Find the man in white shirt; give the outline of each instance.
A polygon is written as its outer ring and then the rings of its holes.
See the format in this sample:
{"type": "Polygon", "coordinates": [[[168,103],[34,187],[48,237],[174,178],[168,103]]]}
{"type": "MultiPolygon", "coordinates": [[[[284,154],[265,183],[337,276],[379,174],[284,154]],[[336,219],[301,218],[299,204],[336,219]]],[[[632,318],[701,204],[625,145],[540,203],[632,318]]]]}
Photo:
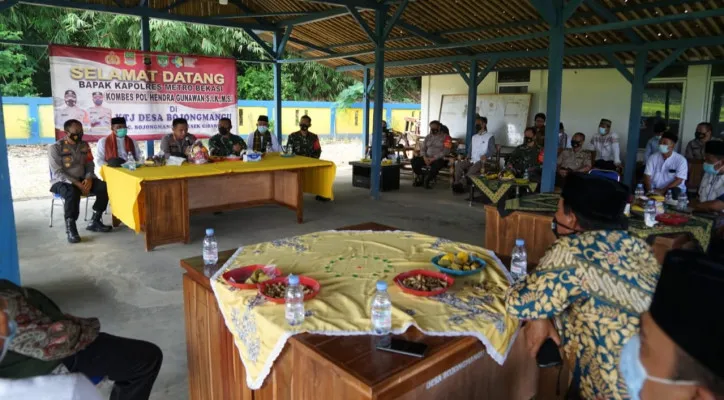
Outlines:
{"type": "Polygon", "coordinates": [[[282,149],[277,140],[277,137],[269,129],[269,120],[267,115],[259,115],[257,122],[257,129],[253,132],[249,134],[246,143],[249,149],[259,153],[266,153],[267,147],[271,146],[271,152],[281,152],[282,149]]]}
{"type": "Polygon", "coordinates": [[[694,207],[700,211],[719,212],[724,211],[724,142],[718,141],[710,141],[706,143],[705,148],[703,169],[704,175],[699,188],[699,203],[694,207]]]}
{"type": "Polygon", "coordinates": [[[683,190],[684,194],[686,190],[685,182],[687,178],[688,170],[688,165],[687,161],[684,157],[673,150],[678,140],[677,136],[670,132],[665,132],[662,136],[659,143],[659,152],[651,156],[647,162],[644,174],[644,186],[647,192],[652,192],[660,194],[664,194],[671,189],[672,196],[676,199],[683,190]]]}
{"type": "Polygon", "coordinates": [[[466,176],[478,176],[486,159],[493,156],[496,151],[495,136],[491,133],[487,131],[487,118],[478,115],[476,119],[476,134],[472,137],[471,144],[471,155],[469,159],[460,160],[455,162],[453,191],[457,193],[463,193],[467,184],[466,176]]]}
{"type": "Polygon", "coordinates": [[[611,131],[611,120],[607,119],[601,119],[598,130],[598,134],[592,137],[590,149],[596,151],[596,161],[602,160],[612,162],[618,167],[621,163],[620,158],[620,152],[618,136],[617,134],[611,131]]]}
{"type": "MultiPolygon", "coordinates": [[[[100,394],[87,378],[81,374],[67,374],[65,375],[50,375],[24,379],[6,379],[0,378],[0,399],[9,400],[102,400],[100,394]]],[[[2,361],[17,331],[16,326],[6,311],[7,305],[5,299],[0,299],[0,361],[2,361]]]]}
{"type": "Polygon", "coordinates": [[[128,153],[132,152],[135,160],[138,161],[141,154],[137,142],[127,135],[127,127],[125,118],[121,117],[116,117],[111,119],[111,134],[99,140],[97,144],[95,163],[95,173],[98,178],[103,179],[100,172],[103,165],[108,164],[111,166],[118,166],[128,160],[128,153]]]}

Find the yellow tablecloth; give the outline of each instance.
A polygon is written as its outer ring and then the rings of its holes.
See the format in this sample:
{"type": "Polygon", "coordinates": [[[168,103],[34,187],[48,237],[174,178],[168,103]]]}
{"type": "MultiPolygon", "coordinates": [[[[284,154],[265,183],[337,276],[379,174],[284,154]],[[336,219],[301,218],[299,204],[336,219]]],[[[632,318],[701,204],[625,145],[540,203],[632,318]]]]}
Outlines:
{"type": "Polygon", "coordinates": [[[333,199],[333,192],[332,188],[337,168],[333,162],[298,156],[289,158],[282,157],[277,154],[270,154],[259,162],[226,161],[199,165],[185,164],[178,166],[148,167],[139,167],[135,172],[122,168],[110,168],[104,165],[101,171],[101,175],[106,183],[111,207],[113,214],[125,224],[140,233],[141,225],[138,201],[141,191],[141,182],[146,181],[186,178],[192,178],[225,174],[301,169],[303,173],[303,192],[309,193],[333,199]]]}
{"type": "Polygon", "coordinates": [[[505,313],[504,294],[509,285],[509,275],[495,254],[482,248],[410,232],[383,232],[335,231],[310,234],[240,248],[210,281],[224,318],[237,346],[247,373],[247,384],[252,390],[260,387],[289,337],[302,332],[330,335],[363,335],[372,333],[369,308],[377,280],[387,280],[393,305],[392,328],[395,333],[403,333],[413,324],[426,334],[446,336],[475,336],[486,346],[488,354],[500,364],[504,363],[519,326],[518,321],[505,313]],[[240,290],[227,285],[220,276],[224,271],[252,264],[275,264],[286,275],[290,273],[312,277],[320,282],[321,290],[317,297],[305,303],[306,319],[300,327],[293,328],[285,321],[285,306],[268,302],[254,290],[240,290]],[[436,270],[429,260],[442,251],[462,251],[479,253],[488,264],[481,273],[466,277],[455,277],[455,283],[449,291],[433,298],[418,297],[403,293],[392,281],[398,273],[415,269],[436,270]]]}

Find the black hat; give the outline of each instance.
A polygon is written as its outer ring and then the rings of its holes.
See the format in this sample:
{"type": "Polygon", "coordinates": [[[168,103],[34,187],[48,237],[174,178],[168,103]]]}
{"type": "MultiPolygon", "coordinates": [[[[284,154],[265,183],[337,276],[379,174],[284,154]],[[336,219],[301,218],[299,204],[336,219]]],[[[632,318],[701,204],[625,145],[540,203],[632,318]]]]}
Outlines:
{"type": "Polygon", "coordinates": [[[724,142],[717,140],[709,140],[705,145],[705,153],[706,153],[717,156],[724,156],[724,142]]]}
{"type": "Polygon", "coordinates": [[[268,116],[264,115],[260,115],[258,118],[257,122],[269,122],[268,116]]]}
{"type": "Polygon", "coordinates": [[[115,158],[110,159],[107,161],[107,165],[110,167],[120,167],[126,162],[123,158],[117,157],[115,158]]]}
{"type": "Polygon", "coordinates": [[[126,119],[123,117],[113,117],[111,120],[111,124],[113,125],[118,124],[126,124],[126,119]]]}
{"type": "Polygon", "coordinates": [[[716,310],[724,309],[724,259],[692,251],[674,250],[668,253],[663,264],[661,274],[649,310],[652,317],[659,327],[685,352],[720,378],[724,377],[724,318],[717,317],[716,310]]]}
{"type": "Polygon", "coordinates": [[[613,180],[593,175],[578,173],[572,173],[567,176],[561,195],[566,205],[570,207],[575,213],[596,221],[615,222],[621,221],[624,217],[623,212],[629,196],[629,191],[626,186],[613,180]]]}
{"type": "Polygon", "coordinates": [[[602,118],[599,124],[605,124],[609,126],[609,128],[612,124],[612,122],[611,120],[606,118],[602,118]]]}

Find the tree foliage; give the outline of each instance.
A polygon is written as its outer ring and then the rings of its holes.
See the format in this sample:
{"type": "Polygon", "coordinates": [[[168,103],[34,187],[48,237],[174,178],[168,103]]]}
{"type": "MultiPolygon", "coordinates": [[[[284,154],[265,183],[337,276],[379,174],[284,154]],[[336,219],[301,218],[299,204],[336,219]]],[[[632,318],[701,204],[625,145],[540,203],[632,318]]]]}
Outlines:
{"type": "MultiPolygon", "coordinates": [[[[0,14],[0,38],[33,42],[63,44],[90,47],[140,49],[141,35],[140,18],[113,14],[24,5],[16,5],[0,14]]],[[[269,60],[263,48],[242,30],[152,19],[150,23],[152,51],[231,57],[244,60],[269,60]]],[[[50,96],[49,62],[46,47],[5,46],[0,48],[0,87],[5,95],[33,95],[50,96]]],[[[317,63],[304,63],[286,64],[282,65],[282,97],[286,100],[311,100],[333,101],[342,93],[358,84],[354,79],[317,63]]],[[[237,67],[238,98],[252,100],[273,100],[273,69],[270,64],[238,62],[237,67]]],[[[420,80],[415,78],[386,81],[385,97],[387,101],[419,101],[420,80]]]]}

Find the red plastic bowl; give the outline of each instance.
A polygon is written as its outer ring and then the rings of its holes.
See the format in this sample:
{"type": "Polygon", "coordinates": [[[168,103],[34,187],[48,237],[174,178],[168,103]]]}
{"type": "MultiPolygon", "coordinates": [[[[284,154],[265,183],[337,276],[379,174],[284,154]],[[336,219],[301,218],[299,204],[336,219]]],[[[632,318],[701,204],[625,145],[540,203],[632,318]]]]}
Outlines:
{"type": "Polygon", "coordinates": [[[266,275],[273,279],[282,275],[281,271],[275,267],[258,264],[254,265],[251,265],[230,270],[222,274],[223,279],[231,286],[241,289],[257,289],[259,284],[248,284],[244,283],[252,274],[256,269],[263,269],[266,275]],[[234,281],[231,280],[232,277],[234,281]]]}
{"type": "Polygon", "coordinates": [[[398,274],[394,279],[394,283],[405,293],[411,294],[416,296],[427,297],[438,295],[447,291],[454,283],[454,279],[446,274],[434,271],[426,270],[414,270],[398,274]],[[401,282],[405,279],[411,276],[415,276],[420,275],[432,277],[447,281],[447,287],[433,291],[420,291],[408,288],[401,282]]]}
{"type": "Polygon", "coordinates": [[[662,224],[675,226],[684,224],[689,221],[689,218],[683,215],[677,214],[672,214],[667,213],[656,216],[656,220],[662,223],[662,224]]]}
{"type": "MultiPolygon", "coordinates": [[[[273,279],[260,283],[258,286],[259,293],[263,296],[268,300],[274,303],[281,304],[285,304],[285,298],[277,298],[268,296],[265,294],[266,288],[269,285],[277,283],[283,283],[287,284],[288,280],[288,277],[281,277],[279,278],[273,279]]],[[[320,291],[321,287],[318,281],[312,278],[304,276],[299,276],[299,280],[302,285],[309,287],[312,291],[312,293],[305,296],[304,301],[312,300],[320,291]]]]}

